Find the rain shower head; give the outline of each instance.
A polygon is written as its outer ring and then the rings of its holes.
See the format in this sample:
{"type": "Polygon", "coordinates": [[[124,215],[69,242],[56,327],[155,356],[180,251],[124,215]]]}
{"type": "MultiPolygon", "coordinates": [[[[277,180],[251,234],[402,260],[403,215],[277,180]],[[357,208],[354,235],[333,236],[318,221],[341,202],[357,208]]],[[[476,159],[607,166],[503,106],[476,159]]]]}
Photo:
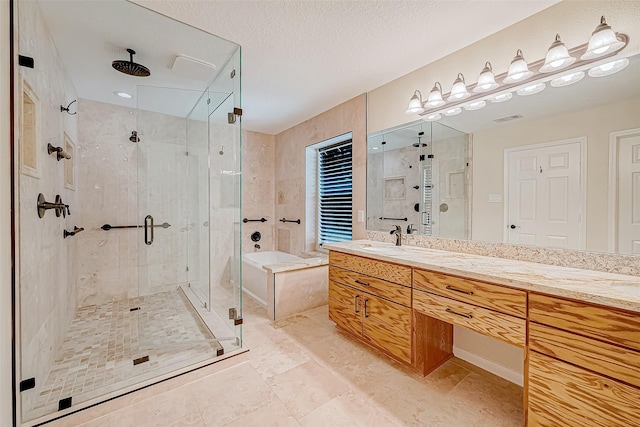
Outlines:
{"type": "Polygon", "coordinates": [[[130,61],[122,60],[114,60],[112,63],[112,67],[116,70],[125,74],[138,77],[146,77],[150,76],[150,70],[146,67],[133,61],[133,55],[137,53],[132,49],[127,49],[127,51],[130,55],[130,61]]]}

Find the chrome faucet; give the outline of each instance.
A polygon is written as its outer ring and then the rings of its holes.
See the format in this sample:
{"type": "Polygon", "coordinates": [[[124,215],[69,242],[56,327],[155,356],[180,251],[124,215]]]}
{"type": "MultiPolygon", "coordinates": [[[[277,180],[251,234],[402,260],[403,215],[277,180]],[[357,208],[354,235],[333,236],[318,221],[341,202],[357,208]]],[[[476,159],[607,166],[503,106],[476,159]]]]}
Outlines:
{"type": "Polygon", "coordinates": [[[396,238],[396,246],[401,246],[402,230],[402,228],[398,225],[394,225],[394,229],[389,233],[393,235],[395,234],[396,238]]]}
{"type": "Polygon", "coordinates": [[[412,234],[412,233],[417,230],[414,228],[414,224],[409,224],[407,228],[407,229],[406,233],[408,234],[412,234]]]}

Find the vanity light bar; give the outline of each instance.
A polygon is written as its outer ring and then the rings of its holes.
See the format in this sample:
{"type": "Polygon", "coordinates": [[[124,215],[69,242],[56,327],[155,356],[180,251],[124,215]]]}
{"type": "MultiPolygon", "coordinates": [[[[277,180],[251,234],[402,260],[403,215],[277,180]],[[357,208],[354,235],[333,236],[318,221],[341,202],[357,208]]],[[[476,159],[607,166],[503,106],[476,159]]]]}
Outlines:
{"type": "MultiPolygon", "coordinates": [[[[467,108],[471,105],[479,105],[480,101],[502,102],[511,99],[511,92],[517,91],[519,95],[531,95],[544,89],[544,82],[553,81],[552,86],[559,87],[579,81],[581,78],[574,79],[570,82],[562,79],[559,75],[573,74],[567,72],[571,70],[577,75],[589,65],[597,62],[599,69],[593,72],[589,71],[589,76],[602,76],[609,75],[601,69],[607,69],[609,62],[603,60],[614,56],[628,45],[629,38],[625,33],[613,33],[603,16],[600,25],[589,42],[567,51],[558,34],[545,58],[528,64],[524,60],[522,51],[518,50],[508,71],[497,76],[492,75],[491,64],[487,62],[480,75],[479,82],[468,86],[464,85],[464,77],[459,73],[451,92],[444,94],[438,82],[431,91],[429,99],[438,98],[438,102],[425,102],[418,108],[416,96],[412,97],[412,108],[408,109],[406,113],[416,113],[430,121],[438,120],[442,115],[452,115],[446,113],[454,111],[456,107],[463,107],[466,111],[480,108],[467,108]],[[601,38],[603,31],[615,34],[615,40],[609,45],[607,49],[599,48],[602,53],[594,57],[593,39],[596,35],[601,38]],[[524,77],[514,79],[510,73],[515,66],[525,70],[524,77]],[[557,66],[561,58],[563,63],[557,66]],[[485,83],[492,80],[494,84],[485,83]],[[504,82],[500,86],[496,82],[504,82]],[[539,89],[535,92],[532,87],[539,89]]],[[[615,70],[611,74],[624,68],[624,62],[621,58],[619,65],[610,68],[615,70]]]]}

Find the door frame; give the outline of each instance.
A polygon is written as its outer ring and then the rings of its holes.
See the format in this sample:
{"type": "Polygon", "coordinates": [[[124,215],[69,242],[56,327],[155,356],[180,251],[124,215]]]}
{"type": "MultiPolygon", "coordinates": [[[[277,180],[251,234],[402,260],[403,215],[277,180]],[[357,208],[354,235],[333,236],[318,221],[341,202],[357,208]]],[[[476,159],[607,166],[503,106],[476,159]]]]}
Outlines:
{"type": "Polygon", "coordinates": [[[618,216],[618,184],[617,180],[618,170],[618,162],[619,142],[622,137],[629,136],[635,134],[640,134],[640,128],[635,128],[621,131],[610,132],[609,143],[609,167],[608,190],[608,217],[607,221],[608,251],[613,253],[617,250],[618,236],[617,218],[618,216]]]}
{"type": "Polygon", "coordinates": [[[503,187],[504,200],[503,207],[503,243],[508,243],[509,205],[509,155],[514,152],[541,148],[545,148],[573,143],[580,143],[580,149],[580,209],[579,240],[578,250],[586,250],[586,219],[587,197],[587,184],[586,180],[587,176],[587,137],[575,137],[566,139],[506,148],[504,150],[503,187]]]}

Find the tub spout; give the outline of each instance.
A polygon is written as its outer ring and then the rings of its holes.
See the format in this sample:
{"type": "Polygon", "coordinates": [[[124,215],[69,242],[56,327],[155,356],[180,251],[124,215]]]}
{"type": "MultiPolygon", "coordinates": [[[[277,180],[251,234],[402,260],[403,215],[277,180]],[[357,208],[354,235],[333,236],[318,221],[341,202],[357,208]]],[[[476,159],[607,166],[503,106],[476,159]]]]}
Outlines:
{"type": "Polygon", "coordinates": [[[258,250],[261,248],[259,244],[255,244],[254,247],[257,251],[258,250]]]}

